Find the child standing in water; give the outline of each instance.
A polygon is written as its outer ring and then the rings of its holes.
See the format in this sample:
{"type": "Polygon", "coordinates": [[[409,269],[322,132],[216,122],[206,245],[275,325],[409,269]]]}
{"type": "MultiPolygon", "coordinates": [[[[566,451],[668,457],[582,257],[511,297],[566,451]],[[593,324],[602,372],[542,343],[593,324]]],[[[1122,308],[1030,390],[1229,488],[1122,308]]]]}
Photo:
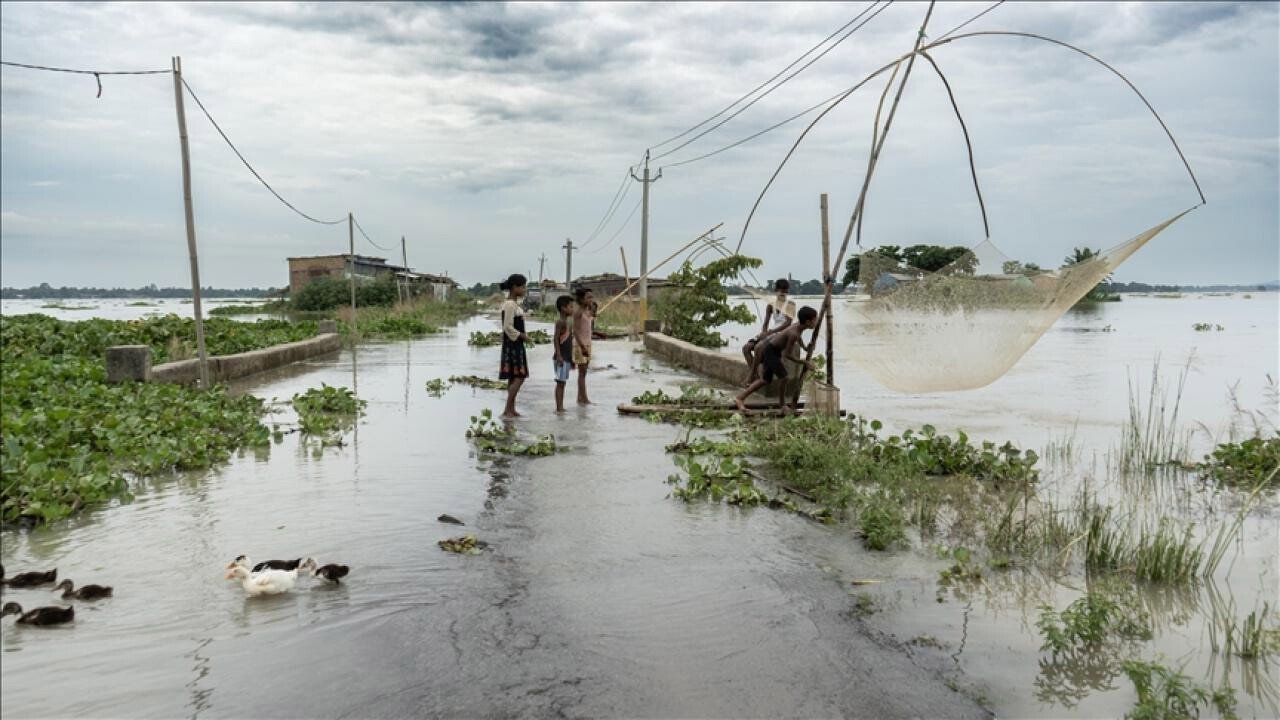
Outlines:
{"type": "Polygon", "coordinates": [[[518,300],[525,295],[527,281],[524,275],[513,274],[498,286],[509,294],[501,307],[502,339],[499,379],[508,380],[507,401],[502,417],[507,418],[521,417],[515,409],[515,399],[524,381],[528,376],[528,368],[525,342],[529,340],[525,330],[524,312],[518,300]]]}
{"type": "Polygon", "coordinates": [[[566,386],[570,375],[574,353],[574,335],[572,327],[574,308],[574,300],[568,296],[561,296],[555,301],[558,314],[554,330],[554,351],[553,362],[555,385],[556,412],[561,414],[565,411],[563,403],[566,386]]]}
{"type": "Polygon", "coordinates": [[[573,363],[578,369],[578,392],[577,403],[581,405],[590,405],[586,390],[586,377],[590,363],[594,321],[593,306],[593,292],[588,288],[580,287],[575,290],[575,303],[577,308],[573,318],[573,363]]]}
{"type": "MultiPolygon", "coordinates": [[[[740,395],[735,398],[735,403],[742,414],[747,414],[745,400],[749,396],[775,379],[784,380],[784,388],[779,394],[779,409],[786,413],[792,409],[785,402],[785,383],[788,373],[783,361],[784,357],[805,365],[805,361],[798,356],[798,352],[790,352],[801,346],[805,346],[800,337],[804,331],[815,327],[817,323],[817,313],[812,307],[806,306],[799,310],[797,323],[791,324],[787,329],[768,336],[761,342],[763,348],[760,353],[763,370],[762,378],[754,379],[740,395]]],[[[816,340],[816,336],[811,342],[810,347],[816,340]]]]}

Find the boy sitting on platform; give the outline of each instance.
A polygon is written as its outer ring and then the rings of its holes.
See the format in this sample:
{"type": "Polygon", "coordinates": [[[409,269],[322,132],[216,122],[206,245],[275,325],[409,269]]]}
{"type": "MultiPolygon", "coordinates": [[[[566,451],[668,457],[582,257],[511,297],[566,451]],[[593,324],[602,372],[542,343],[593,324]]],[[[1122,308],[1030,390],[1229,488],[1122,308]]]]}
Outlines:
{"type": "Polygon", "coordinates": [[[803,347],[808,351],[816,340],[816,333],[809,346],[805,347],[801,339],[802,332],[816,327],[818,313],[812,307],[806,306],[799,310],[796,323],[789,325],[786,329],[768,336],[761,341],[764,346],[761,352],[762,377],[753,380],[742,393],[734,399],[740,413],[747,414],[745,400],[752,394],[777,378],[784,382],[779,394],[779,408],[784,414],[791,411],[785,400],[785,383],[788,373],[783,361],[784,357],[798,363],[805,364],[812,370],[812,365],[799,357],[796,348],[803,347]]]}

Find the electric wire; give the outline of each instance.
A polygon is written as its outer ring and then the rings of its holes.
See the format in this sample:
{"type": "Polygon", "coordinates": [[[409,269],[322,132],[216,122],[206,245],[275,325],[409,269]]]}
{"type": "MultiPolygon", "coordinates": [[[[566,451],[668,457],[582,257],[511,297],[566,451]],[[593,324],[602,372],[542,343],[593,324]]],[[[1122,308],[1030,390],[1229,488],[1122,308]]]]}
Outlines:
{"type": "MultiPolygon", "coordinates": [[[[849,87],[800,112],[737,141],[724,146],[718,149],[695,157],[664,165],[663,170],[693,163],[716,155],[744,144],[774,130],[778,129],[836,100],[847,92],[849,87]]],[[[939,40],[945,39],[960,30],[1002,5],[1007,0],[998,0],[982,12],[970,18],[941,36],[939,40]]]]}
{"type": "Polygon", "coordinates": [[[210,122],[224,140],[249,171],[284,205],[306,219],[319,224],[328,225],[336,225],[346,221],[346,217],[331,221],[318,219],[300,210],[277,192],[246,159],[214,119],[184,77],[182,82],[187,91],[210,122]]]}
{"type": "Polygon", "coordinates": [[[1004,3],[1006,0],[998,0],[982,12],[974,16],[940,36],[938,39],[940,41],[948,37],[984,16],[1004,3]]]}
{"type": "Polygon", "coordinates": [[[628,183],[630,167],[624,174],[622,180],[615,193],[605,213],[595,227],[588,235],[588,240],[582,244],[584,246],[597,236],[615,211],[617,205],[620,201],[620,196],[622,196],[628,183]]]}
{"type": "MultiPolygon", "coordinates": [[[[863,12],[827,36],[773,76],[713,115],[707,118],[690,128],[674,136],[649,147],[651,151],[682,137],[722,115],[744,100],[768,85],[846,28],[858,20],[867,10],[863,12]]],[[[874,0],[867,9],[876,4],[880,0],[874,0]]]]}
{"type": "Polygon", "coordinates": [[[35,65],[5,61],[0,61],[1,65],[37,70],[78,74],[99,75],[140,75],[163,74],[171,73],[172,69],[156,70],[122,71],[88,70],[35,65]]]}
{"type": "Polygon", "coordinates": [[[622,205],[629,193],[632,185],[630,181],[630,172],[631,168],[628,168],[628,177],[624,179],[624,187],[620,188],[621,192],[617,194],[611,208],[606,213],[599,226],[578,248],[584,248],[589,246],[593,242],[598,239],[611,222],[622,205]]]}
{"type": "MultiPolygon", "coordinates": [[[[802,66],[794,72],[783,79],[722,120],[673,148],[653,157],[655,161],[678,151],[725,124],[789,81],[819,60],[845,40],[872,20],[891,5],[896,0],[889,0],[885,4],[880,6],[875,12],[842,36],[838,40],[802,66]]],[[[863,14],[872,8],[868,7],[863,14]]]]}
{"type": "Polygon", "coordinates": [[[610,246],[613,242],[629,224],[638,209],[642,203],[642,199],[637,201],[622,224],[604,244],[593,250],[583,252],[583,254],[594,254],[603,250],[610,246]]]}
{"type": "Polygon", "coordinates": [[[363,238],[376,248],[389,253],[394,253],[393,249],[382,246],[372,240],[360,224],[357,218],[352,214],[352,220],[356,229],[358,229],[363,238]]]}

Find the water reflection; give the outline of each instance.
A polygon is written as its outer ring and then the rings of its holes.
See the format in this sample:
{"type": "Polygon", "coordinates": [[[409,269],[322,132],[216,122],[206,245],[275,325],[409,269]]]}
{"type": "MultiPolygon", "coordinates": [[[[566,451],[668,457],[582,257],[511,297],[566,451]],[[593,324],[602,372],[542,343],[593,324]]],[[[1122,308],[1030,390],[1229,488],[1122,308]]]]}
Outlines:
{"type": "Polygon", "coordinates": [[[211,699],[214,689],[210,687],[201,687],[201,683],[208,675],[211,668],[210,656],[204,655],[200,652],[213,642],[213,637],[199,639],[196,649],[184,656],[195,661],[192,670],[194,674],[194,678],[187,682],[186,686],[191,692],[191,699],[186,706],[191,709],[190,720],[196,720],[202,712],[212,707],[211,699]]]}

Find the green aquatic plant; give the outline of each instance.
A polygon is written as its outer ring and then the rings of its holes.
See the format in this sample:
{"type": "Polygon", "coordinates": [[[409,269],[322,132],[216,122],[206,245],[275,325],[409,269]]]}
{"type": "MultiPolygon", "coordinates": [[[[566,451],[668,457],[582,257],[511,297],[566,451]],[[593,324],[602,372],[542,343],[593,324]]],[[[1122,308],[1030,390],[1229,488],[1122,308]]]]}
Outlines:
{"type": "Polygon", "coordinates": [[[1209,454],[1205,456],[1201,469],[1202,474],[1223,486],[1252,488],[1259,480],[1270,478],[1270,484],[1277,484],[1277,470],[1280,466],[1280,431],[1265,439],[1261,434],[1237,443],[1229,442],[1220,444],[1209,454]]]}
{"type": "Polygon", "coordinates": [[[334,387],[322,383],[321,388],[312,388],[302,393],[294,395],[290,402],[298,416],[300,429],[304,437],[318,439],[322,446],[340,444],[339,435],[352,427],[362,413],[367,402],[357,397],[353,391],[344,387],[334,387]]]}
{"type": "Polygon", "coordinates": [[[1151,637],[1150,621],[1143,613],[1123,606],[1103,594],[1091,592],[1069,604],[1060,614],[1049,605],[1042,605],[1036,625],[1043,638],[1041,652],[1049,652],[1054,656],[1084,652],[1102,645],[1113,636],[1145,640],[1151,637]]]}
{"type": "MultiPolygon", "coordinates": [[[[222,386],[206,390],[164,383],[107,383],[102,359],[107,346],[129,344],[149,345],[155,362],[171,360],[171,346],[194,342],[194,321],[171,316],[132,321],[92,320],[68,322],[41,315],[0,316],[0,508],[5,523],[25,518],[38,522],[51,522],[111,499],[128,497],[132,481],[180,470],[200,470],[223,462],[241,448],[270,446],[270,431],[260,421],[264,408],[261,400],[250,395],[229,395],[222,386]]],[[[213,318],[205,322],[210,354],[242,352],[315,335],[315,325],[281,322],[245,323],[213,318]]]]}
{"type": "Polygon", "coordinates": [[[731,458],[713,458],[705,462],[679,454],[674,460],[677,467],[685,473],[684,477],[678,474],[669,475],[667,483],[674,486],[671,495],[687,502],[706,500],[744,506],[764,505],[794,509],[794,505],[788,501],[772,498],[757,488],[741,463],[731,458]]]}
{"type": "MultiPolygon", "coordinates": [[[[502,331],[496,331],[484,332],[474,331],[469,335],[468,344],[475,347],[488,347],[500,345],[502,341],[502,331]]],[[[551,340],[550,334],[544,330],[536,329],[526,332],[529,338],[528,345],[550,344],[551,340]]]]}
{"type": "Polygon", "coordinates": [[[434,397],[441,397],[445,391],[449,388],[450,383],[442,378],[437,378],[426,381],[425,387],[428,394],[434,397]]]}
{"type": "Polygon", "coordinates": [[[1124,717],[1128,720],[1187,720],[1200,717],[1200,708],[1212,706],[1224,718],[1236,718],[1236,703],[1233,689],[1227,688],[1213,691],[1197,685],[1188,677],[1175,670],[1153,662],[1131,660],[1123,663],[1121,669],[1135,687],[1138,702],[1124,717]]]}
{"type": "Polygon", "coordinates": [[[492,411],[486,408],[476,415],[470,417],[470,424],[465,434],[473,443],[477,450],[483,452],[535,457],[552,455],[563,449],[556,443],[553,435],[540,435],[532,442],[528,443],[519,441],[516,430],[501,423],[494,419],[492,411]]]}
{"type": "Polygon", "coordinates": [[[1223,331],[1225,328],[1221,325],[1210,323],[1193,323],[1193,330],[1200,332],[1204,332],[1214,330],[1219,331],[1223,331]]]}
{"type": "Polygon", "coordinates": [[[508,380],[486,378],[469,374],[468,376],[452,376],[448,379],[450,383],[467,385],[476,388],[495,390],[506,390],[508,386],[508,380]]]}
{"type": "Polygon", "coordinates": [[[727,342],[716,329],[730,322],[749,324],[755,322],[755,317],[745,305],[729,303],[726,282],[748,269],[760,267],[762,260],[738,254],[712,261],[696,269],[688,260],[667,278],[674,288],[666,293],[654,313],[668,335],[701,347],[716,348],[724,346],[727,342]]]}
{"type": "Polygon", "coordinates": [[[907,541],[905,530],[905,519],[902,509],[901,500],[881,490],[867,497],[861,502],[857,512],[858,530],[867,548],[871,550],[882,551],[907,541]]]}

